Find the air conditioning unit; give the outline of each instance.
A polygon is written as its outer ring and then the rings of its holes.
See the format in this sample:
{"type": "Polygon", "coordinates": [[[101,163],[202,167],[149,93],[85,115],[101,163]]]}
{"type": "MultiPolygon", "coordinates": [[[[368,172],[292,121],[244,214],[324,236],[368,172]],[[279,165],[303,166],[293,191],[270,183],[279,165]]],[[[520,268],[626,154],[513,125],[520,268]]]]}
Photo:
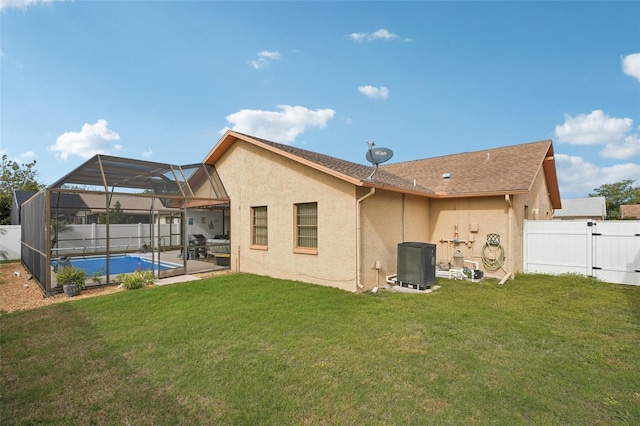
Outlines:
{"type": "Polygon", "coordinates": [[[435,284],[436,254],[436,245],[419,242],[403,242],[398,244],[397,259],[397,282],[400,286],[415,288],[422,290],[428,289],[435,284]]]}

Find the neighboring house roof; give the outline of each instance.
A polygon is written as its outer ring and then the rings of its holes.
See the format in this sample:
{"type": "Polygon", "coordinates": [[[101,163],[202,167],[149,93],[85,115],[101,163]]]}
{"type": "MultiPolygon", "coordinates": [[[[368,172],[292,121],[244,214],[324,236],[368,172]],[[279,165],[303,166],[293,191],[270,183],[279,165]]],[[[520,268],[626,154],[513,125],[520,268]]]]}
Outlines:
{"type": "Polygon", "coordinates": [[[17,206],[20,206],[35,194],[36,194],[37,191],[36,191],[15,190],[14,193],[14,199],[17,206]]]}
{"type": "Polygon", "coordinates": [[[620,205],[621,219],[629,218],[633,218],[640,219],[640,204],[635,204],[633,205],[620,205]]]}
{"type": "Polygon", "coordinates": [[[12,225],[19,225],[21,221],[20,214],[21,209],[22,205],[36,193],[36,191],[14,190],[12,195],[11,216],[11,221],[10,221],[12,225]]]}
{"type": "Polygon", "coordinates": [[[555,218],[599,218],[604,219],[606,216],[606,201],[605,197],[589,197],[585,198],[570,198],[562,200],[562,209],[555,210],[553,216],[555,218]]]}
{"type": "MultiPolygon", "coordinates": [[[[106,201],[104,194],[96,193],[64,193],[52,192],[51,205],[52,209],[59,208],[81,210],[85,210],[94,213],[104,213],[106,201]]],[[[152,199],[148,197],[124,196],[120,196],[113,197],[110,207],[114,208],[116,201],[120,201],[120,207],[123,212],[129,214],[148,215],[152,205],[152,199]]],[[[179,209],[162,207],[162,210],[179,211],[179,209]]]]}
{"type": "Polygon", "coordinates": [[[373,167],[358,164],[321,154],[231,131],[227,131],[205,159],[204,164],[214,164],[231,146],[237,140],[242,140],[357,185],[367,187],[377,187],[399,192],[416,194],[433,198],[494,195],[528,193],[541,167],[546,177],[552,205],[555,209],[561,206],[553,155],[553,147],[550,140],[506,147],[380,166],[378,170],[369,181],[373,167]],[[450,173],[450,179],[444,181],[441,176],[445,173],[450,173]]]}

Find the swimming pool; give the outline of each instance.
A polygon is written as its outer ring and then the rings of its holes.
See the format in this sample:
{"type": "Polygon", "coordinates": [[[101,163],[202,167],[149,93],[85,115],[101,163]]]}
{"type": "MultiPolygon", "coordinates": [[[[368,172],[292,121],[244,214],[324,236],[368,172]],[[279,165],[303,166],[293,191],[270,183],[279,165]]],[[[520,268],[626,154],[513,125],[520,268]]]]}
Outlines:
{"type": "MultiPolygon", "coordinates": [[[[149,259],[134,256],[122,255],[112,255],[110,258],[110,275],[117,275],[123,273],[131,273],[137,270],[145,270],[150,269],[157,270],[157,261],[153,265],[149,259]]],[[[106,256],[93,256],[95,257],[71,258],[70,262],[73,267],[84,269],[89,277],[103,268],[103,275],[106,274],[106,256]]],[[[173,269],[182,265],[173,264],[165,262],[161,262],[160,266],[160,270],[173,269]]],[[[52,266],[55,267],[58,261],[52,261],[52,266]]]]}

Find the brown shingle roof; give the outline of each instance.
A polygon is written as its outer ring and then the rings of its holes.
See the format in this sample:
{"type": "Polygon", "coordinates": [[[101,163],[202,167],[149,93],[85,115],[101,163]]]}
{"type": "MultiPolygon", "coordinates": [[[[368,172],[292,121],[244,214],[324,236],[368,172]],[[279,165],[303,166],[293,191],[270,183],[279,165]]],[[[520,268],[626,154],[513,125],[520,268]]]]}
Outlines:
{"type": "Polygon", "coordinates": [[[633,218],[640,219],[640,204],[634,204],[632,205],[620,205],[621,217],[622,218],[633,218]]]}
{"type": "Polygon", "coordinates": [[[281,144],[255,137],[245,135],[277,149],[329,169],[340,173],[370,185],[380,185],[421,192],[433,193],[424,187],[414,187],[413,182],[402,178],[396,174],[390,173],[379,168],[373,175],[374,167],[370,165],[362,165],[315,152],[302,149],[287,145],[281,144]],[[371,175],[371,180],[368,179],[371,175]]]}
{"type": "Polygon", "coordinates": [[[235,141],[240,139],[310,166],[359,186],[380,187],[394,191],[419,194],[431,197],[479,196],[501,194],[528,193],[538,172],[543,171],[546,175],[554,208],[560,208],[560,201],[556,178],[552,144],[550,140],[439,157],[379,166],[378,170],[369,181],[374,167],[354,163],[318,153],[232,131],[228,131],[206,157],[204,163],[213,165],[235,141]],[[443,173],[450,173],[450,179],[442,180],[443,173]]]}
{"type": "Polygon", "coordinates": [[[385,165],[381,166],[382,169],[409,180],[416,179],[418,184],[430,189],[439,195],[452,195],[456,196],[513,193],[525,193],[529,191],[536,175],[541,169],[543,162],[548,156],[553,155],[551,140],[543,141],[444,156],[385,165]],[[446,174],[450,175],[447,180],[442,177],[446,174]]]}

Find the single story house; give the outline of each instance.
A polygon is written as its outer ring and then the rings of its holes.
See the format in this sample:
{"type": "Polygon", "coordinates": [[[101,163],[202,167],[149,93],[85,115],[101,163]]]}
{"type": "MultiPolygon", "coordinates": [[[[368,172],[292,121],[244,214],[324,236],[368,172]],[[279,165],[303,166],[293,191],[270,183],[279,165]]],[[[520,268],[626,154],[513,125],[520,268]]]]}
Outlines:
{"type": "Polygon", "coordinates": [[[636,219],[640,219],[640,204],[630,204],[628,205],[620,205],[620,212],[621,214],[620,219],[629,219],[631,220],[636,219]]]}
{"type": "Polygon", "coordinates": [[[606,201],[605,197],[601,196],[599,197],[573,198],[562,199],[562,208],[554,211],[553,218],[555,220],[586,220],[590,219],[596,221],[601,221],[606,219],[606,201]]]}
{"type": "MultiPolygon", "coordinates": [[[[54,193],[51,202],[51,209],[54,217],[67,223],[77,225],[99,223],[104,219],[105,211],[103,194],[87,193],[54,193]]],[[[180,213],[179,209],[166,208],[163,214],[150,217],[151,200],[147,198],[125,197],[119,197],[119,206],[121,215],[120,219],[121,223],[140,223],[147,224],[153,222],[169,223],[169,220],[179,224],[179,217],[175,217],[172,213],[180,213]]],[[[32,191],[14,190],[11,219],[12,224],[20,224],[20,212],[23,204],[38,192],[32,191]]]]}
{"type": "Polygon", "coordinates": [[[11,225],[21,225],[20,213],[22,205],[23,204],[36,193],[36,191],[14,190],[12,198],[11,217],[11,225]]]}
{"type": "Polygon", "coordinates": [[[524,220],[552,219],[555,210],[562,208],[556,173],[553,145],[549,140],[379,166],[378,169],[228,130],[204,159],[203,163],[214,166],[229,197],[232,270],[303,281],[356,292],[371,289],[396,272],[398,243],[411,241],[435,244],[438,264],[444,267],[463,265],[483,270],[487,276],[505,276],[522,270],[522,248],[524,220]]]}

